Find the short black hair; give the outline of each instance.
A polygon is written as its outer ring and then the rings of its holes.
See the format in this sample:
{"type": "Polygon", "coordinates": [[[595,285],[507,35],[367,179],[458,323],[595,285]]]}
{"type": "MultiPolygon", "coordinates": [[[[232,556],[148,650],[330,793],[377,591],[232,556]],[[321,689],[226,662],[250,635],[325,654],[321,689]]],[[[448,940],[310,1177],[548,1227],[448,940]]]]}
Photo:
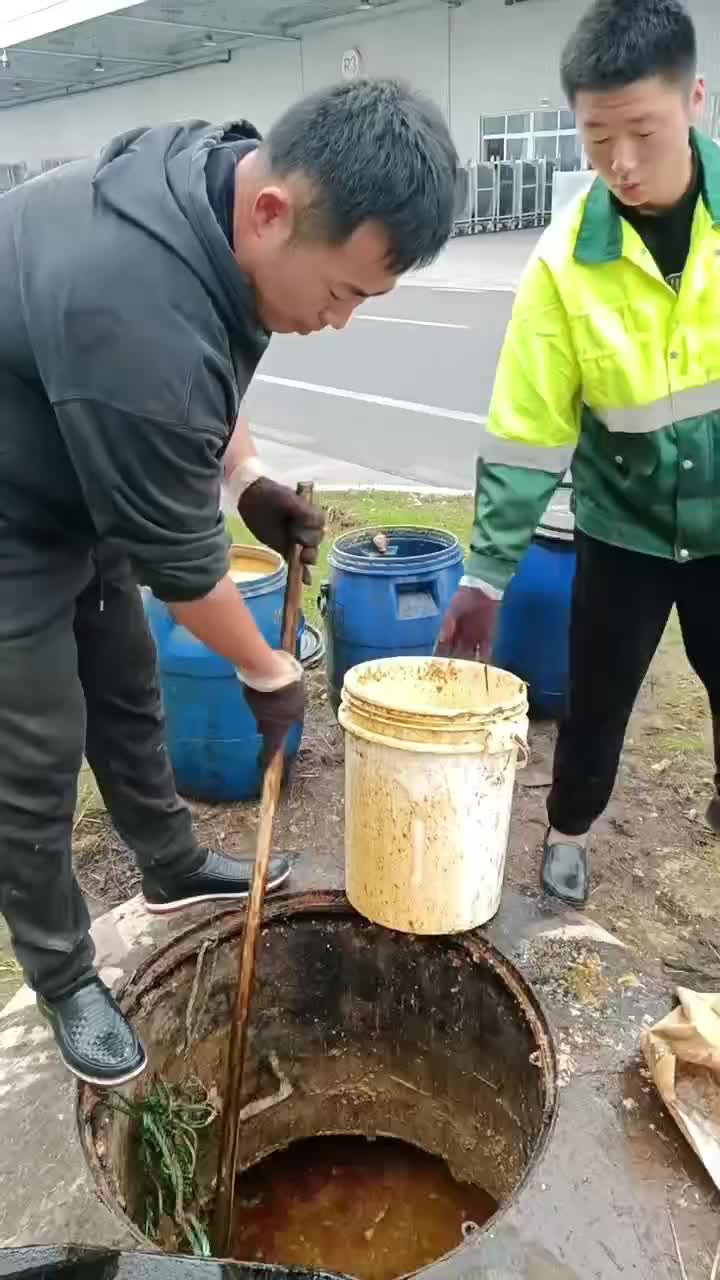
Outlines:
{"type": "Polygon", "coordinates": [[[442,113],[434,104],[395,79],[364,79],[334,86],[305,98],[286,111],[265,136],[263,145],[272,172],[281,178],[300,173],[309,180],[314,194],[299,220],[298,233],[342,244],[363,222],[378,221],[389,233],[391,269],[399,273],[430,263],[444,246],[452,230],[458,165],[458,157],[442,113]]]}
{"type": "Polygon", "coordinates": [[[571,105],[581,91],[599,92],[621,88],[638,81],[658,76],[672,83],[691,81],[697,69],[697,43],[693,21],[680,0],[597,0],[584,16],[565,47],[561,62],[561,76],[564,90],[571,105]]]}

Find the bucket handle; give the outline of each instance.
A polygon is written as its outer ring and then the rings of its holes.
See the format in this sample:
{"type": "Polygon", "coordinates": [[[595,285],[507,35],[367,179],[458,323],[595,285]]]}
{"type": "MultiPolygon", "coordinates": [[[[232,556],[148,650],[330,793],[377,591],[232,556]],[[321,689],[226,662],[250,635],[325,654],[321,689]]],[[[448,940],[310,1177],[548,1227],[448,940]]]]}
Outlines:
{"type": "Polygon", "coordinates": [[[518,733],[512,734],[512,740],[518,749],[519,757],[517,764],[517,768],[521,769],[526,767],[530,760],[530,750],[526,740],[518,733]]]}
{"type": "Polygon", "coordinates": [[[317,598],[317,605],[321,618],[325,619],[327,615],[330,589],[330,584],[327,580],[320,583],[319,592],[317,598]]]}

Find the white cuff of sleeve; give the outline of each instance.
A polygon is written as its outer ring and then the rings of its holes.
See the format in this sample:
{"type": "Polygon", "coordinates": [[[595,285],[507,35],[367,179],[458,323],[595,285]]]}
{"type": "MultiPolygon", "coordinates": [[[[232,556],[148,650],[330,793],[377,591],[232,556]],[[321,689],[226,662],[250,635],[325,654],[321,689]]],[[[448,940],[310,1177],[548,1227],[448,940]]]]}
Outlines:
{"type": "Polygon", "coordinates": [[[282,650],[276,651],[276,657],[284,663],[286,670],[273,677],[263,677],[236,668],[236,673],[241,682],[256,691],[262,693],[274,693],[295,683],[303,678],[303,668],[298,659],[282,650]]]}
{"type": "Polygon", "coordinates": [[[496,587],[472,575],[464,575],[461,579],[460,586],[473,588],[480,590],[489,598],[496,601],[502,601],[504,594],[504,590],[496,587]]]}
{"type": "Polygon", "coordinates": [[[222,489],[223,497],[223,508],[227,509],[226,504],[231,508],[236,510],[240,499],[248,488],[257,480],[266,474],[265,470],[256,455],[251,455],[235,467],[231,474],[223,479],[222,489]]]}

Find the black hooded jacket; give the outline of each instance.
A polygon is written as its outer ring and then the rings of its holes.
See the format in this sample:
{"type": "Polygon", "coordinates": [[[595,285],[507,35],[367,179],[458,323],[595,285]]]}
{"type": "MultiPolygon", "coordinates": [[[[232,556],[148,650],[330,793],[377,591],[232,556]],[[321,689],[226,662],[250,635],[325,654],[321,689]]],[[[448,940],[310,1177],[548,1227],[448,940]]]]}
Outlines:
{"type": "MultiPolygon", "coordinates": [[[[34,545],[65,540],[83,550],[105,541],[130,556],[142,581],[166,601],[187,601],[206,595],[226,571],[227,539],[219,512],[222,459],[242,398],[269,340],[258,319],[252,288],[240,270],[208,199],[205,169],[209,151],[228,137],[228,128],[193,122],[132,131],[113,140],[96,159],[63,166],[0,197],[0,534],[34,545]]],[[[251,126],[234,127],[229,137],[258,138],[251,126]]]]}

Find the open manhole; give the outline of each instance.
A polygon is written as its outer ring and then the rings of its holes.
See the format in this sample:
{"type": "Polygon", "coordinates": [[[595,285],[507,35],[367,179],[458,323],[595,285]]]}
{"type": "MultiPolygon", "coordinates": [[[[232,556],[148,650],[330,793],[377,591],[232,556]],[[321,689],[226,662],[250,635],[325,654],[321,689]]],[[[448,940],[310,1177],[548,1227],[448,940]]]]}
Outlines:
{"type": "MultiPolygon", "coordinates": [[[[515,1198],[549,1138],[557,1103],[556,1065],[549,1028],[531,991],[513,966],[477,934],[441,939],[407,936],[376,927],[354,914],[341,894],[317,893],[272,900],[267,906],[261,937],[246,1078],[233,1256],[243,1261],[307,1267],[372,1280],[387,1280],[419,1270],[457,1250],[470,1252],[484,1228],[515,1198]]],[[[142,1163],[144,1108],[158,1094],[210,1106],[222,1097],[230,1011],[235,989],[243,917],[234,914],[203,921],[151,958],[135,975],[120,998],[149,1051],[149,1073],[114,1101],[83,1085],[78,1098],[82,1141],[102,1196],[142,1245],[158,1244],[168,1250],[187,1251],[211,1222],[219,1122],[203,1128],[198,1135],[195,1172],[181,1189],[182,1215],[201,1229],[198,1237],[178,1228],[172,1185],[165,1184],[160,1206],[155,1175],[142,1163]]]]}

